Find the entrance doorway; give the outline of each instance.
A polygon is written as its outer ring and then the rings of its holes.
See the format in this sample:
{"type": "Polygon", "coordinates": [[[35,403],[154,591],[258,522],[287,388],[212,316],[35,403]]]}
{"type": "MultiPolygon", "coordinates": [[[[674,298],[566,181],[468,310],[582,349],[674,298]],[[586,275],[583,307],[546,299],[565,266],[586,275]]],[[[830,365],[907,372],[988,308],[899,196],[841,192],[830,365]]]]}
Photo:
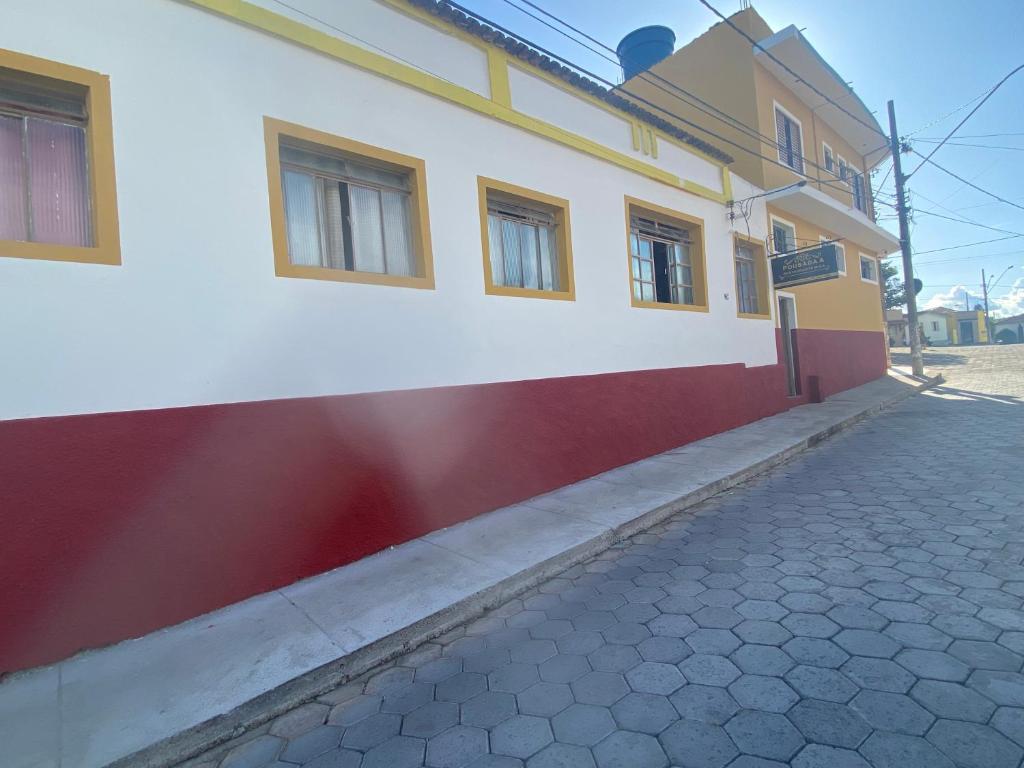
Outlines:
{"type": "Polygon", "coordinates": [[[975,344],[974,329],[974,323],[970,321],[959,321],[960,333],[960,344],[975,344]]]}
{"type": "Polygon", "coordinates": [[[795,298],[790,295],[778,294],[778,312],[783,351],[784,363],[786,369],[788,396],[795,396],[800,394],[796,363],[796,343],[794,331],[797,325],[796,316],[796,305],[795,298]]]}

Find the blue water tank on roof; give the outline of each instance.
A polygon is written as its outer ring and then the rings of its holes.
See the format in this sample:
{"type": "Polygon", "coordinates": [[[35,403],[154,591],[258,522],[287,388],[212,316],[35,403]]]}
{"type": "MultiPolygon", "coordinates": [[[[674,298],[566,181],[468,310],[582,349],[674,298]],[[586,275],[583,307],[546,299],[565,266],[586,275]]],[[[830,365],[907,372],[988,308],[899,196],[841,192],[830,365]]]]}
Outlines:
{"type": "Polygon", "coordinates": [[[673,53],[676,38],[674,32],[665,26],[655,25],[638,28],[626,35],[617,46],[616,52],[627,80],[647,70],[673,53]]]}

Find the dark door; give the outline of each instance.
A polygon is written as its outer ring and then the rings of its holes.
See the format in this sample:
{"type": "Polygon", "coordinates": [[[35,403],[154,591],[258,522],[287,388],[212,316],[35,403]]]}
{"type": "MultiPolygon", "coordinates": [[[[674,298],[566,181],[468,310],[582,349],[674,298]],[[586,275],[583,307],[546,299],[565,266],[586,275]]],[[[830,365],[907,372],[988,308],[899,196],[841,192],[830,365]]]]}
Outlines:
{"type": "Polygon", "coordinates": [[[975,340],[974,335],[974,324],[969,321],[960,321],[960,344],[973,344],[975,340]]]}
{"type": "Polygon", "coordinates": [[[799,389],[796,369],[795,338],[794,330],[796,326],[795,307],[795,301],[792,297],[778,296],[778,303],[779,317],[785,368],[787,376],[788,395],[794,396],[799,394],[799,389]]]}

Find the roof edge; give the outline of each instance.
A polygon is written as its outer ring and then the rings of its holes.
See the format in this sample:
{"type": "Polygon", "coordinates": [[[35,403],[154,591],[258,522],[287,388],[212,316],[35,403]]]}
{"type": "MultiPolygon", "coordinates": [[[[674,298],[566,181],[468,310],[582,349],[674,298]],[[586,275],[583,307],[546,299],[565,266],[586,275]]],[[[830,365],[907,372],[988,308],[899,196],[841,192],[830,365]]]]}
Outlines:
{"type": "Polygon", "coordinates": [[[411,6],[430,13],[438,18],[503,50],[508,54],[556,77],[573,87],[649,125],[723,164],[727,165],[734,162],[734,158],[711,144],[679,128],[667,120],[638,106],[623,96],[541,52],[525,41],[511,36],[477,20],[444,0],[404,0],[411,6]]]}

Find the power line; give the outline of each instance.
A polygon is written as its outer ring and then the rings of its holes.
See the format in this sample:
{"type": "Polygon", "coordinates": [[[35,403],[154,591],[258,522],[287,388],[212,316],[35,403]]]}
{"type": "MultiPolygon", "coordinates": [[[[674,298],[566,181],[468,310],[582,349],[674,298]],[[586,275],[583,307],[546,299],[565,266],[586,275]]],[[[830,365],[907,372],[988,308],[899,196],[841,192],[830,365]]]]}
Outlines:
{"type": "MultiPolygon", "coordinates": [[[[998,145],[989,145],[951,141],[946,142],[946,146],[956,146],[1002,150],[1019,151],[1024,151],[1024,147],[1014,147],[998,145]]],[[[916,141],[924,143],[936,143],[937,140],[916,139],[916,141]]]]}
{"type": "Polygon", "coordinates": [[[961,111],[985,96],[986,92],[982,92],[967,102],[959,106],[940,117],[935,119],[913,131],[909,132],[906,136],[912,136],[926,129],[944,121],[955,114],[961,111]]]}
{"type": "MultiPolygon", "coordinates": [[[[768,144],[777,149],[783,149],[777,140],[762,133],[681,86],[647,69],[636,77],[673,98],[739,131],[749,137],[768,144]]],[[[503,0],[506,4],[571,41],[598,55],[603,59],[619,66],[619,58],[613,58],[587,44],[509,0],[503,0]]],[[[608,52],[617,55],[613,48],[545,9],[530,0],[518,0],[521,2],[608,52]]],[[[813,178],[806,174],[801,174],[815,182],[846,192],[851,192],[845,183],[813,178]]],[[[818,164],[815,159],[800,155],[802,162],[818,170],[833,175],[833,171],[818,164]]],[[[698,130],[720,139],[726,140],[717,134],[693,123],[687,123],[698,130]]],[[[640,97],[619,85],[616,89],[635,98],[640,97]]],[[[747,147],[733,143],[740,148],[752,153],[747,147]]],[[[791,166],[780,164],[792,170],[791,166]]],[[[771,159],[758,154],[763,159],[771,159]]],[[[668,115],[673,113],[664,110],[668,115]]]]}
{"type": "MultiPolygon", "coordinates": [[[[964,184],[994,199],[1024,211],[1024,206],[1018,204],[1001,197],[978,186],[940,165],[932,159],[930,159],[930,155],[922,161],[921,165],[929,164],[960,181],[964,184]]],[[[911,151],[918,155],[923,157],[920,153],[915,150],[911,149],[911,151]]],[[[920,164],[915,172],[921,168],[920,164]]]]}
{"type": "Polygon", "coordinates": [[[1019,237],[1024,237],[1024,233],[1019,233],[974,222],[959,218],[955,218],[938,214],[932,211],[922,210],[915,210],[915,214],[922,214],[959,223],[967,224],[998,232],[1007,233],[1019,237]]]}
{"type": "Polygon", "coordinates": [[[949,139],[968,121],[1007,80],[1019,71],[1024,69],[1024,64],[1018,66],[1006,75],[991,88],[980,101],[949,133],[924,159],[915,169],[908,174],[904,176],[905,180],[909,178],[926,163],[930,161],[931,158],[945,143],[949,139]]]}
{"type": "MultiPolygon", "coordinates": [[[[1009,133],[996,133],[988,134],[962,135],[958,137],[968,139],[991,138],[1016,137],[1024,136],[1024,133],[1018,132],[1011,132],[1009,133]]],[[[927,139],[923,137],[919,137],[915,140],[922,141],[940,141],[941,139],[934,137],[928,137],[927,139]]]]}
{"type": "Polygon", "coordinates": [[[1024,237],[1024,235],[1009,235],[1003,237],[982,241],[940,248],[921,251],[915,251],[915,255],[918,256],[926,254],[965,248],[986,244],[1024,237]]]}
{"type": "Polygon", "coordinates": [[[819,180],[780,161],[762,154],[711,130],[701,126],[645,98],[626,89],[543,47],[532,42],[477,12],[471,10],[452,0],[444,0],[445,4],[480,22],[526,45],[540,53],[585,75],[594,81],[625,94],[637,101],[671,118],[763,160],[793,172],[814,182],[848,191],[843,187],[831,182],[819,180]]]}
{"type": "Polygon", "coordinates": [[[789,73],[797,82],[805,85],[830,104],[865,127],[883,137],[888,141],[889,137],[876,125],[871,125],[847,110],[800,76],[771,53],[764,48],[756,41],[715,8],[706,0],[697,0],[711,11],[729,26],[789,73]]]}

